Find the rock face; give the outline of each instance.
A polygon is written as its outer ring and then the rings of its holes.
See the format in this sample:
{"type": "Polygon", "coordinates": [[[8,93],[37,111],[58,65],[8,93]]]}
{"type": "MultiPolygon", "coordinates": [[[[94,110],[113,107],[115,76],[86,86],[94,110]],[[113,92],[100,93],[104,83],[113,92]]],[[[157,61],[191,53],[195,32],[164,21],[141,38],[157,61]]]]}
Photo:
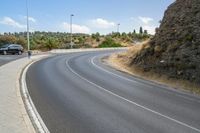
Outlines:
{"type": "Polygon", "coordinates": [[[160,28],[158,28],[154,37],[150,42],[148,47],[143,48],[136,56],[132,61],[130,65],[136,65],[143,68],[146,71],[152,70],[158,73],[164,74],[169,76],[170,78],[174,78],[188,80],[200,84],[200,0],[176,0],[173,4],[169,6],[167,10],[161,23],[160,28]]]}

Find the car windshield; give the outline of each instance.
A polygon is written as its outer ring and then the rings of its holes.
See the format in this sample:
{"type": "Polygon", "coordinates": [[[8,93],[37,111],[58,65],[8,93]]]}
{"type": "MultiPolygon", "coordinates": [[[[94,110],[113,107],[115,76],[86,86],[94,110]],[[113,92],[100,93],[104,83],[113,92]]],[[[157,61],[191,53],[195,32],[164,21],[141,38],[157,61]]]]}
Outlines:
{"type": "Polygon", "coordinates": [[[11,44],[7,44],[2,46],[0,47],[2,48],[6,48],[11,44]]]}

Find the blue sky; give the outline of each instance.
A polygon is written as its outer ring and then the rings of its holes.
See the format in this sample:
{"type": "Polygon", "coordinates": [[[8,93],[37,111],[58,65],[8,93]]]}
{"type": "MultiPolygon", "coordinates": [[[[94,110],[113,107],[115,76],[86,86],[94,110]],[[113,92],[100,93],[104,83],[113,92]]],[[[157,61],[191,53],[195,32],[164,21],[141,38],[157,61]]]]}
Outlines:
{"type": "MultiPolygon", "coordinates": [[[[137,32],[140,26],[149,31],[153,35],[155,27],[159,27],[159,20],[161,20],[163,16],[164,12],[167,8],[175,0],[28,0],[29,2],[30,27],[31,31],[54,31],[69,32],[70,14],[74,13],[73,22],[73,32],[88,33],[92,33],[99,32],[103,34],[106,34],[117,30],[117,24],[120,23],[120,32],[129,32],[136,28],[137,32]]],[[[1,0],[0,11],[0,33],[7,32],[17,32],[26,30],[26,0],[1,0]]]]}

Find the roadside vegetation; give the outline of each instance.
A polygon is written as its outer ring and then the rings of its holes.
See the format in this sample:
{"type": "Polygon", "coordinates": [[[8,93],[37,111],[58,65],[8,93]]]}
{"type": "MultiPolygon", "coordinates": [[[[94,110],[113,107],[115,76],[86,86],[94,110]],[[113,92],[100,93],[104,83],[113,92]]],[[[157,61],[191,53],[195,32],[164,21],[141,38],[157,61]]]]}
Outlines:
{"type": "Polygon", "coordinates": [[[102,48],[115,47],[122,47],[122,45],[121,44],[114,41],[111,37],[106,37],[108,38],[104,38],[106,39],[97,47],[102,48]]]}
{"type": "MultiPolygon", "coordinates": [[[[135,29],[133,32],[127,33],[118,33],[114,32],[106,35],[101,35],[100,33],[88,34],[73,34],[73,38],[74,48],[92,48],[123,47],[131,46],[135,43],[140,42],[147,39],[151,37],[145,30],[142,32],[136,33],[135,29]]],[[[36,50],[47,51],[53,49],[69,49],[70,47],[70,35],[69,33],[55,32],[44,32],[36,31],[31,33],[30,34],[30,46],[31,50],[36,50]]],[[[14,43],[22,45],[26,50],[27,47],[26,32],[21,32],[17,33],[8,33],[0,34],[0,46],[4,45],[5,44],[10,44],[14,43]]]]}
{"type": "Polygon", "coordinates": [[[107,59],[104,59],[105,63],[106,62],[113,67],[121,71],[128,73],[137,77],[140,78],[147,80],[152,81],[156,83],[172,87],[176,89],[184,89],[184,90],[189,92],[199,94],[200,96],[200,85],[196,83],[192,82],[188,80],[174,78],[170,78],[170,77],[164,74],[158,73],[154,73],[156,72],[152,70],[148,71],[145,70],[141,67],[132,64],[132,60],[144,49],[148,48],[149,47],[149,43],[150,42],[146,41],[142,43],[137,45],[132,46],[127,52],[125,52],[118,54],[114,54],[107,59]]]}

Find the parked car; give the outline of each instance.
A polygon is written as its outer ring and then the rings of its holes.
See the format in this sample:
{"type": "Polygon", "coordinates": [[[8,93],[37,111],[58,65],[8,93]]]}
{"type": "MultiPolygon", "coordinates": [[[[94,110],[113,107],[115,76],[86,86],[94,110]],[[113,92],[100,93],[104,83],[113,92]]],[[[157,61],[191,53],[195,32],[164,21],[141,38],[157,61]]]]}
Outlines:
{"type": "Polygon", "coordinates": [[[11,54],[16,54],[21,55],[23,52],[23,47],[21,45],[15,44],[7,44],[0,47],[0,53],[4,55],[11,54]]]}

